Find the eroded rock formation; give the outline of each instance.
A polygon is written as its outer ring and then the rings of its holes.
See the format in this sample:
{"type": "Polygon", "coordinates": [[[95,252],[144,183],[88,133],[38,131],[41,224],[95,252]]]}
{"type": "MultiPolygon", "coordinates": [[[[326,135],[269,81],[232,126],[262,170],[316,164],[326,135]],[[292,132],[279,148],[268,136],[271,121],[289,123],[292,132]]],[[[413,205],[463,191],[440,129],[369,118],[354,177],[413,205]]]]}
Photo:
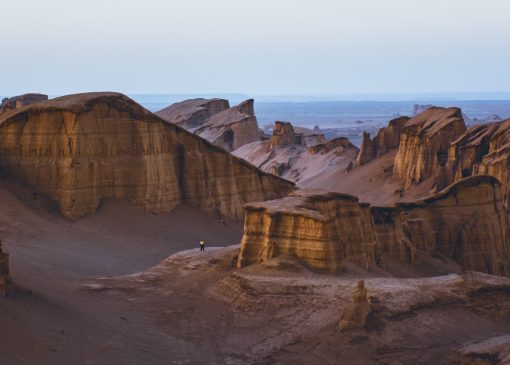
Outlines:
{"type": "Polygon", "coordinates": [[[503,335],[501,336],[496,336],[480,342],[468,344],[457,351],[455,358],[451,362],[452,365],[506,365],[510,364],[510,335],[503,335]]]}
{"type": "MultiPolygon", "coordinates": [[[[395,160],[393,173],[395,177],[403,179],[405,189],[409,189],[412,184],[418,184],[428,178],[444,174],[444,168],[447,162],[450,143],[455,140],[465,132],[466,128],[460,109],[456,108],[444,108],[434,107],[428,109],[407,121],[402,130],[398,151],[395,160]]],[[[441,190],[442,186],[435,189],[441,190]]]]}
{"type": "Polygon", "coordinates": [[[366,268],[372,265],[384,266],[384,257],[388,256],[411,265],[416,263],[417,251],[446,256],[461,264],[464,268],[498,275],[510,275],[510,249],[508,233],[508,216],[504,210],[499,181],[489,176],[478,176],[461,180],[442,192],[422,200],[385,207],[373,207],[359,202],[357,198],[344,194],[298,191],[286,198],[274,201],[246,205],[245,230],[241,245],[238,267],[242,267],[250,263],[265,261],[280,255],[289,255],[314,268],[334,272],[340,271],[344,258],[366,268]]]}
{"type": "Polygon", "coordinates": [[[247,100],[236,106],[229,108],[228,100],[220,99],[193,99],[172,105],[156,113],[158,115],[168,122],[179,124],[190,131],[227,150],[232,151],[248,143],[260,140],[260,133],[254,111],[253,99],[247,100]]]}
{"type": "Polygon", "coordinates": [[[48,96],[43,94],[31,93],[8,98],[4,98],[0,106],[0,113],[9,111],[10,110],[14,110],[22,107],[28,105],[48,100],[48,96]]]}
{"type": "Polygon", "coordinates": [[[352,302],[350,306],[346,308],[342,314],[339,324],[339,329],[342,331],[357,329],[363,329],[366,323],[367,317],[370,311],[370,303],[368,297],[368,293],[365,288],[364,281],[361,279],[358,283],[352,299],[352,302]]]}
{"type": "Polygon", "coordinates": [[[11,280],[9,266],[9,256],[8,254],[3,252],[2,247],[2,243],[0,239],[0,296],[1,296],[5,295],[6,289],[11,283],[11,280]]]}
{"type": "Polygon", "coordinates": [[[374,139],[370,139],[370,134],[366,132],[363,133],[363,140],[360,149],[360,151],[356,159],[356,166],[360,166],[365,164],[370,161],[383,155],[394,149],[398,148],[400,141],[400,136],[404,126],[410,118],[406,117],[400,117],[390,121],[387,127],[380,129],[374,139]]]}
{"type": "Polygon", "coordinates": [[[169,211],[185,202],[206,211],[216,210],[228,218],[241,219],[244,215],[243,206],[246,202],[276,198],[284,196],[293,189],[292,183],[263,172],[219,148],[173,124],[168,123],[146,110],[124,95],[112,93],[94,93],[67,96],[23,108],[0,117],[0,166],[4,172],[34,187],[55,201],[64,215],[73,219],[95,211],[103,198],[124,198],[153,212],[169,211]]]}

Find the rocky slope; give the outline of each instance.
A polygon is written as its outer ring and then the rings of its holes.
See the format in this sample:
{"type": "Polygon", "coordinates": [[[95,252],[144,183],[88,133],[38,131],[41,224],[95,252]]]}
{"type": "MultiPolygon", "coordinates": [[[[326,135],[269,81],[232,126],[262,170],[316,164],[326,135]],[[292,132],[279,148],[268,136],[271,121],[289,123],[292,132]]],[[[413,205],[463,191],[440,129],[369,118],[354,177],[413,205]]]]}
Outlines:
{"type": "MultiPolygon", "coordinates": [[[[440,175],[447,162],[450,143],[455,140],[466,131],[466,127],[460,109],[456,108],[445,108],[433,107],[428,109],[407,121],[402,130],[398,151],[395,160],[393,172],[394,176],[403,179],[404,189],[409,189],[412,184],[418,184],[428,178],[440,175]]],[[[437,190],[439,190],[444,186],[439,186],[437,190]]]]}
{"type": "Polygon", "coordinates": [[[254,262],[266,261],[281,255],[294,257],[312,268],[333,272],[341,271],[344,259],[367,268],[371,265],[385,267],[385,258],[390,258],[409,265],[417,264],[417,252],[450,258],[468,269],[500,275],[510,275],[510,247],[508,233],[508,216],[504,210],[499,181],[487,175],[463,179],[445,190],[424,200],[384,207],[373,207],[359,202],[357,198],[344,194],[298,191],[285,199],[246,205],[245,229],[238,261],[238,268],[254,262]]]}
{"type": "Polygon", "coordinates": [[[260,140],[260,133],[254,111],[253,100],[249,99],[236,106],[229,108],[228,100],[220,99],[194,99],[175,104],[155,113],[166,121],[180,125],[192,132],[225,149],[228,151],[232,151],[245,144],[260,140]]]}
{"type": "Polygon", "coordinates": [[[4,98],[0,106],[0,113],[20,108],[24,106],[48,100],[48,96],[43,94],[30,93],[9,98],[4,98]]]}
{"type": "Polygon", "coordinates": [[[23,108],[3,114],[0,118],[0,168],[6,173],[36,188],[56,202],[62,214],[73,219],[95,211],[103,198],[124,198],[153,212],[169,211],[184,202],[198,207],[207,212],[214,212],[235,219],[244,217],[243,204],[252,201],[270,199],[284,196],[293,189],[292,183],[265,173],[177,126],[164,121],[121,94],[109,93],[93,93],[67,96],[23,108]]]}
{"type": "Polygon", "coordinates": [[[321,143],[316,143],[326,138],[316,135],[308,135],[308,141],[305,134],[297,133],[291,123],[276,121],[271,138],[266,140],[248,144],[234,151],[233,154],[253,164],[263,170],[296,182],[300,184],[316,176],[332,170],[345,172],[349,169],[359,150],[345,138],[339,138],[321,143]]]}

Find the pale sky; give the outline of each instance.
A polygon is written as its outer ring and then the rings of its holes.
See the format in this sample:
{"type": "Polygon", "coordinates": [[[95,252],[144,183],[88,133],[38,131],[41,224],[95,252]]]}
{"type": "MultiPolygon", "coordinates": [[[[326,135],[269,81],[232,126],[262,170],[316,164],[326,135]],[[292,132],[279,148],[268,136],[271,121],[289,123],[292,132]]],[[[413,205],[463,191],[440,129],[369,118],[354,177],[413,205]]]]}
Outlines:
{"type": "Polygon", "coordinates": [[[2,37],[0,52],[0,96],[34,91],[55,94],[99,90],[112,90],[127,93],[225,93],[235,92],[253,94],[318,94],[477,91],[510,91],[510,1],[506,0],[276,0],[143,0],[9,0],[0,3],[0,33],[2,37]]]}

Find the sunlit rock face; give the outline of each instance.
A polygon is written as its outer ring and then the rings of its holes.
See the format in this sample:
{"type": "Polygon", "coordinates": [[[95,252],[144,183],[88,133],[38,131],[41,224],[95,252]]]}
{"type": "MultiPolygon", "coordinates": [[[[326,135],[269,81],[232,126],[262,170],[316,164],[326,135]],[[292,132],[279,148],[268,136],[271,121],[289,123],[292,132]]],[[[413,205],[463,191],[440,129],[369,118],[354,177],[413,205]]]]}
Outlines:
{"type": "Polygon", "coordinates": [[[253,99],[247,100],[236,106],[230,108],[227,100],[221,99],[193,99],[175,104],[155,113],[165,120],[182,126],[191,132],[204,138],[214,144],[223,148],[228,151],[232,151],[248,143],[259,141],[261,137],[254,111],[254,103],[253,99]]]}
{"type": "Polygon", "coordinates": [[[43,94],[31,93],[3,99],[0,105],[0,113],[20,108],[24,106],[48,100],[48,96],[43,94]]]}
{"type": "Polygon", "coordinates": [[[401,133],[404,126],[410,118],[408,117],[400,117],[390,121],[387,127],[381,128],[373,139],[370,138],[370,134],[366,132],[363,133],[363,139],[359,153],[356,159],[356,166],[360,166],[365,164],[376,158],[382,156],[390,151],[399,147],[401,133]]]}
{"type": "Polygon", "coordinates": [[[500,184],[494,177],[480,176],[461,180],[445,190],[426,199],[387,207],[373,207],[359,202],[357,198],[343,194],[299,191],[284,199],[246,205],[245,231],[241,244],[238,268],[251,263],[262,262],[281,255],[294,257],[310,267],[331,272],[337,272],[342,269],[342,260],[348,260],[364,267],[384,265],[384,257],[391,257],[410,265],[415,263],[417,250],[430,254],[440,253],[456,261],[467,269],[502,275],[510,275],[510,249],[508,237],[508,217],[504,209],[500,189],[500,184]]]}
{"type": "Polygon", "coordinates": [[[283,197],[293,189],[293,184],[282,179],[262,172],[253,166],[229,154],[223,150],[173,124],[168,123],[146,110],[124,95],[112,93],[94,93],[67,96],[23,108],[0,117],[0,167],[4,172],[34,187],[55,201],[64,215],[73,219],[95,211],[103,198],[124,198],[153,212],[169,211],[183,203],[194,205],[205,211],[216,211],[227,217],[242,219],[244,215],[243,206],[246,202],[283,197]]]}
{"type": "Polygon", "coordinates": [[[395,160],[393,176],[403,179],[405,189],[410,188],[412,184],[417,184],[431,177],[437,176],[446,165],[448,158],[448,150],[452,141],[454,141],[464,133],[466,129],[460,108],[446,108],[432,107],[417,115],[405,123],[401,133],[398,151],[395,160]]]}
{"type": "Polygon", "coordinates": [[[502,189],[507,207],[508,208],[510,185],[510,119],[499,122],[474,126],[465,131],[459,138],[452,143],[448,151],[448,159],[447,168],[448,172],[447,179],[448,183],[461,179],[467,176],[488,174],[497,178],[502,184],[502,189]]]}

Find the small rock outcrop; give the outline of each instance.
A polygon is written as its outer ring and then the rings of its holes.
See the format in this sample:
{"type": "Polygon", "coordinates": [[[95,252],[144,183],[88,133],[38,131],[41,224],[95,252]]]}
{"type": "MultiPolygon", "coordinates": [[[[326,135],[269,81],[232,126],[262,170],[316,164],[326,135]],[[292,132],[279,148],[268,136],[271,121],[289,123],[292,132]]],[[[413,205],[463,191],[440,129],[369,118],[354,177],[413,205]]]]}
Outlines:
{"type": "Polygon", "coordinates": [[[0,113],[6,112],[10,110],[14,110],[22,107],[28,105],[48,100],[48,95],[33,93],[26,94],[17,96],[9,98],[4,98],[0,106],[0,113]]]}
{"type": "Polygon", "coordinates": [[[228,100],[216,98],[210,99],[197,98],[183,101],[171,105],[157,112],[156,115],[169,122],[180,126],[188,130],[197,128],[206,120],[214,115],[226,110],[230,108],[228,100]]]}
{"type": "Polygon", "coordinates": [[[220,99],[192,99],[180,103],[174,104],[155,113],[168,122],[178,124],[195,134],[228,151],[232,151],[248,143],[259,141],[261,137],[256,117],[254,111],[254,103],[253,99],[247,100],[236,106],[229,108],[228,100],[220,99]]]}
{"type": "Polygon", "coordinates": [[[246,206],[245,230],[237,267],[268,260],[279,255],[291,255],[312,268],[333,272],[341,271],[344,258],[365,268],[371,265],[384,266],[384,257],[388,256],[408,265],[415,265],[418,250],[431,255],[439,254],[451,258],[467,269],[505,276],[510,276],[510,246],[508,234],[508,216],[504,208],[499,183],[495,178],[488,176],[478,176],[461,180],[440,193],[411,203],[400,203],[393,206],[378,207],[360,203],[356,197],[335,193],[298,191],[283,199],[259,203],[253,203],[246,206]]]}
{"type": "Polygon", "coordinates": [[[408,117],[400,117],[390,121],[387,127],[380,129],[374,139],[370,139],[370,134],[366,132],[363,133],[363,140],[360,149],[360,151],[356,159],[356,167],[363,165],[370,161],[383,155],[394,149],[398,148],[400,141],[400,136],[404,126],[410,118],[408,117]]]}
{"type": "MultiPolygon", "coordinates": [[[[462,115],[461,110],[457,108],[444,108],[434,107],[428,109],[407,121],[402,130],[397,154],[395,158],[393,173],[394,176],[403,180],[404,185],[404,189],[408,189],[414,184],[418,184],[429,178],[442,174],[448,159],[448,151],[451,142],[456,140],[467,130],[462,115]]],[[[437,188],[436,191],[441,190],[441,188],[437,188]]]]}
{"type": "Polygon", "coordinates": [[[255,167],[177,126],[164,121],[122,94],[110,93],[93,93],[72,95],[25,107],[0,117],[0,167],[4,173],[32,186],[56,202],[64,216],[74,219],[96,211],[103,198],[117,198],[126,199],[152,212],[167,212],[184,203],[198,207],[206,212],[216,211],[227,217],[238,220],[244,217],[243,205],[248,202],[283,197],[293,190],[293,183],[261,171],[255,167]]]}
{"type": "Polygon", "coordinates": [[[350,306],[346,308],[342,314],[339,324],[340,331],[344,331],[360,329],[364,329],[367,319],[367,317],[370,312],[370,303],[368,297],[368,293],[366,289],[365,290],[364,280],[359,280],[354,294],[350,306]]]}
{"type": "Polygon", "coordinates": [[[5,294],[6,290],[9,285],[11,284],[11,280],[9,266],[9,256],[8,254],[3,252],[2,247],[2,243],[0,239],[0,296],[6,295],[5,294]]]}
{"type": "Polygon", "coordinates": [[[449,363],[452,365],[506,365],[510,364],[510,335],[503,335],[499,336],[493,337],[481,342],[473,343],[468,344],[457,351],[454,359],[449,363]]]}
{"type": "Polygon", "coordinates": [[[292,124],[288,122],[276,121],[272,132],[270,149],[272,150],[283,147],[293,145],[303,145],[303,140],[301,139],[302,135],[296,135],[293,128],[292,124]]]}

